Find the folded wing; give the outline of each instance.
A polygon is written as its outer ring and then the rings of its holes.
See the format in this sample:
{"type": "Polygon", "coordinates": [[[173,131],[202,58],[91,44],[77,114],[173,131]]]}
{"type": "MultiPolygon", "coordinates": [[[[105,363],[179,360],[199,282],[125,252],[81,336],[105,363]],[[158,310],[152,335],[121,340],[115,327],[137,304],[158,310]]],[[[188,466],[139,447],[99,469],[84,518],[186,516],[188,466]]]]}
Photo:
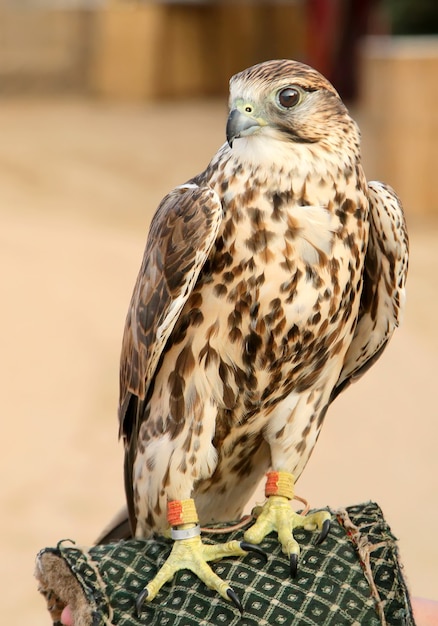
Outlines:
{"type": "Polygon", "coordinates": [[[121,354],[119,414],[121,434],[128,434],[132,425],[126,423],[126,410],[132,394],[142,400],[146,397],[148,387],[152,380],[161,354],[183,307],[195,284],[216,238],[222,218],[222,207],[219,197],[212,189],[192,184],[179,186],[163,199],[152,221],[141,267],[134,289],[126,320],[121,354]]]}
{"type": "Polygon", "coordinates": [[[363,288],[357,325],[352,342],[347,352],[342,370],[337,385],[333,391],[332,400],[348,385],[362,376],[380,356],[395,330],[401,322],[405,303],[405,288],[408,266],[408,239],[405,220],[402,206],[395,192],[388,186],[381,182],[369,182],[370,214],[370,231],[368,247],[365,260],[363,288]]]}

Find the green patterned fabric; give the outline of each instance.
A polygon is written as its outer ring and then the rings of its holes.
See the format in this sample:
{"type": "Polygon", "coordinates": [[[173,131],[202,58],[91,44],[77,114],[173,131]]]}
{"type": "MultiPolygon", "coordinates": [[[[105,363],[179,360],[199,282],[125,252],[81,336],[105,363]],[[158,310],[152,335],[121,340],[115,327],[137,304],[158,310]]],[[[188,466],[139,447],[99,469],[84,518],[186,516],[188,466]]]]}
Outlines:
{"type": "MultiPolygon", "coordinates": [[[[42,593],[47,597],[53,623],[59,623],[61,609],[68,602],[80,613],[80,601],[87,608],[80,616],[79,626],[92,625],[142,626],[146,624],[165,626],[217,625],[237,626],[292,625],[307,626],[378,625],[405,626],[414,625],[408,593],[401,572],[395,540],[377,504],[368,503],[333,512],[332,529],[322,545],[315,545],[316,533],[299,529],[294,533],[301,549],[297,579],[290,579],[287,558],[282,554],[275,533],[268,536],[261,545],[268,555],[268,561],[252,553],[241,559],[226,559],[212,565],[219,577],[227,580],[240,597],[245,610],[242,618],[232,604],[225,601],[215,592],[207,588],[189,571],[179,572],[172,582],[164,586],[154,601],[146,604],[141,618],[136,617],[135,606],[136,597],[168,556],[173,542],[163,539],[146,541],[134,540],[84,549],[64,540],[56,548],[43,549],[37,557],[37,575],[42,593]],[[64,576],[68,584],[68,576],[75,579],[74,590],[67,591],[65,587],[56,589],[56,579],[64,576]],[[56,561],[61,561],[64,568],[54,576],[51,569],[56,561]]],[[[211,535],[203,533],[203,542],[224,542],[234,538],[242,539],[243,530],[229,534],[211,535]]]]}

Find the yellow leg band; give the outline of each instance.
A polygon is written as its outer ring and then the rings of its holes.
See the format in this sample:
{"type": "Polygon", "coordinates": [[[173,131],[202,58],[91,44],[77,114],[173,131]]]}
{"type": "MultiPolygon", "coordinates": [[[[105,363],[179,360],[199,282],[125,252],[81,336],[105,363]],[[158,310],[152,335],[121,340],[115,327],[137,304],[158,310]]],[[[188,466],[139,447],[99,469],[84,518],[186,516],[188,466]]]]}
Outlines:
{"type": "Polygon", "coordinates": [[[273,495],[285,497],[292,500],[294,496],[294,477],[292,473],[281,471],[272,471],[267,473],[267,479],[265,489],[265,493],[266,497],[273,495]]]}

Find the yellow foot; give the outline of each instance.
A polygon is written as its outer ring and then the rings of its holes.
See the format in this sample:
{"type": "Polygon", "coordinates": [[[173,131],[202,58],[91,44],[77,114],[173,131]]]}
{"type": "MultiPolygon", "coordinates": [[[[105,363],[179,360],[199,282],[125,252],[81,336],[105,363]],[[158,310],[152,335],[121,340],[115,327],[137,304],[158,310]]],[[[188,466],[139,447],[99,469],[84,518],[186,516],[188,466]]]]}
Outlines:
{"type": "Polygon", "coordinates": [[[292,510],[289,499],[283,496],[270,496],[261,509],[256,521],[244,534],[244,540],[253,544],[259,544],[271,531],[276,531],[284,553],[289,557],[291,577],[295,577],[297,572],[298,558],[300,551],[299,545],[293,536],[293,530],[298,527],[303,527],[308,530],[320,529],[320,534],[316,543],[320,545],[329,532],[331,515],[328,511],[320,511],[302,516],[292,510]]]}
{"type": "Polygon", "coordinates": [[[210,588],[215,589],[225,600],[231,600],[242,614],[243,609],[238,596],[228,583],[215,574],[207,562],[231,556],[244,556],[249,551],[254,551],[265,556],[264,552],[256,546],[234,540],[224,544],[207,545],[202,543],[200,535],[188,538],[176,540],[168,558],[156,575],[139,595],[136,602],[137,614],[141,614],[143,603],[154,599],[161,587],[172,578],[177,571],[184,569],[190,570],[210,588]]]}

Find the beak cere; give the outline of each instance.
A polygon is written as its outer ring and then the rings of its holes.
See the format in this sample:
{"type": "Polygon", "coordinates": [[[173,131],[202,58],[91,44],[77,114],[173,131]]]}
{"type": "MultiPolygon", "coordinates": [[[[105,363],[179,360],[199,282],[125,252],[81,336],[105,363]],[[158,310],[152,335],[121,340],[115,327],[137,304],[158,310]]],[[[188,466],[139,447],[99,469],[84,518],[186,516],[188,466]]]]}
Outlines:
{"type": "Polygon", "coordinates": [[[260,127],[260,123],[254,118],[241,112],[237,109],[233,109],[230,113],[227,121],[226,132],[227,142],[231,148],[234,140],[234,139],[252,134],[260,127]]]}

